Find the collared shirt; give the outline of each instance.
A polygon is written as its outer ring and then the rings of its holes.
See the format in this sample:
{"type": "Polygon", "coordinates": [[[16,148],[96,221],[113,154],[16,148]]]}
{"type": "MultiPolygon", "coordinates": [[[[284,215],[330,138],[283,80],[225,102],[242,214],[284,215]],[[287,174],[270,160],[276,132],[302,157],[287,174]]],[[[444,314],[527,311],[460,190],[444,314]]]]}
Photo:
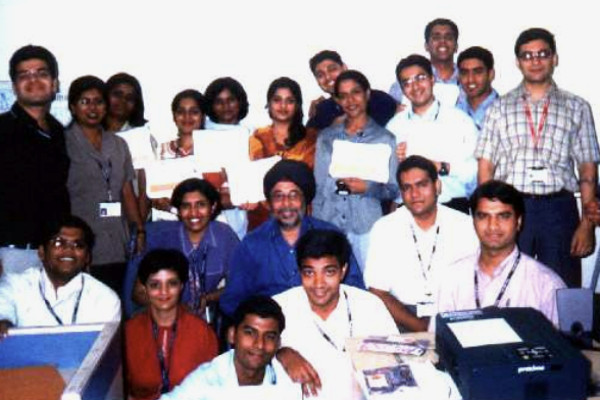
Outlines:
{"type": "MultiPolygon", "coordinates": [[[[464,96],[464,93],[458,82],[459,71],[458,66],[455,64],[453,73],[451,77],[445,80],[440,77],[436,68],[432,65],[433,74],[435,81],[433,89],[435,97],[441,101],[443,105],[454,106],[457,102],[457,100],[464,96]]],[[[397,79],[391,86],[389,90],[390,96],[394,98],[397,103],[403,103],[410,107],[410,101],[403,94],[402,89],[397,79]]]]}
{"type": "Polygon", "coordinates": [[[49,131],[42,130],[37,123],[19,104],[15,102],[10,111],[0,115],[0,246],[15,245],[24,246],[30,244],[34,249],[41,243],[43,234],[63,216],[69,213],[69,198],[66,186],[69,164],[62,125],[48,113],[46,120],[49,126],[49,131]]]}
{"type": "Polygon", "coordinates": [[[376,222],[371,232],[371,237],[364,278],[367,286],[388,292],[405,305],[414,305],[420,302],[435,302],[440,281],[439,276],[446,266],[477,251],[479,243],[473,227],[472,219],[468,215],[438,204],[435,224],[425,232],[419,227],[407,207],[401,207],[391,214],[385,216],[376,222]],[[413,236],[413,231],[416,238],[416,244],[413,236]],[[427,296],[428,291],[432,296],[427,296]]]}
{"type": "Polygon", "coordinates": [[[396,143],[392,134],[369,119],[362,133],[351,135],[347,134],[344,124],[338,124],[330,127],[320,133],[317,142],[314,173],[317,187],[315,198],[312,203],[314,216],[334,224],[347,233],[363,234],[369,232],[374,222],[382,216],[381,200],[392,200],[398,196],[399,192],[395,176],[397,165],[395,154],[396,143]],[[329,173],[333,150],[333,143],[336,139],[355,143],[376,144],[384,144],[391,147],[391,155],[389,161],[389,177],[387,183],[379,183],[367,180],[367,189],[365,193],[359,194],[352,194],[345,196],[336,194],[336,180],[329,173]]]}
{"type": "MultiPolygon", "coordinates": [[[[211,361],[201,365],[189,374],[180,385],[176,386],[171,392],[162,395],[159,400],[198,400],[220,398],[228,398],[226,397],[215,397],[216,394],[225,394],[227,388],[234,388],[239,387],[238,379],[234,363],[235,350],[232,349],[218,356],[211,361]]],[[[284,384],[289,385],[293,384],[281,364],[274,357],[270,365],[266,365],[262,386],[284,384]]]]}
{"type": "Polygon", "coordinates": [[[112,133],[102,132],[101,150],[97,150],[85,136],[78,123],[74,123],[65,132],[67,150],[71,161],[67,186],[69,191],[73,214],[83,218],[90,226],[96,235],[96,243],[94,247],[92,257],[94,265],[98,265],[125,262],[127,254],[127,245],[129,238],[125,213],[120,217],[100,217],[100,203],[107,202],[122,202],[122,189],[125,183],[133,180],[134,172],[130,153],[125,140],[112,133]]]}
{"type": "MultiPolygon", "coordinates": [[[[499,294],[519,254],[517,246],[496,269],[491,277],[480,270],[479,263],[480,251],[457,262],[445,269],[443,277],[444,284],[440,286],[438,301],[438,312],[476,309],[476,301],[474,275],[477,274],[478,284],[478,294],[482,308],[494,305],[499,294]]],[[[525,254],[521,253],[519,261],[504,293],[499,302],[498,307],[531,307],[540,311],[557,327],[558,319],[556,297],[556,290],[567,287],[558,275],[548,268],[525,254]]]]}
{"type": "Polygon", "coordinates": [[[280,305],[286,318],[286,327],[281,336],[282,346],[294,348],[317,370],[323,385],[319,398],[338,399],[349,399],[356,383],[353,377],[352,365],[348,353],[344,351],[346,339],[350,337],[361,337],[374,335],[383,336],[398,334],[398,330],[389,312],[381,300],[370,292],[341,284],[340,288],[338,304],[325,321],[311,310],[308,297],[303,287],[292,288],[273,297],[280,305]],[[331,342],[326,339],[323,333],[327,335],[331,342]]]}
{"type": "Polygon", "coordinates": [[[494,166],[494,178],[511,184],[522,192],[534,194],[549,194],[565,189],[575,193],[578,189],[578,184],[574,169],[575,164],[600,162],[600,152],[590,105],[584,99],[560,89],[553,82],[543,99],[535,103],[531,102],[523,83],[493,103],[488,112],[476,148],[475,157],[489,160],[494,166]],[[533,168],[547,172],[545,179],[530,179],[530,173],[533,168]],[[537,133],[547,103],[547,114],[539,137],[537,133]],[[532,124],[528,124],[526,113],[527,103],[530,107],[532,124]],[[532,135],[531,128],[539,139],[536,147],[532,135]]]}
{"type": "MultiPolygon", "coordinates": [[[[367,114],[376,121],[379,125],[383,126],[395,115],[397,106],[394,99],[389,95],[382,91],[372,89],[368,104],[367,114]]],[[[335,119],[345,114],[342,109],[334,99],[331,97],[320,102],[316,108],[315,116],[309,119],[307,123],[307,127],[314,128],[321,130],[327,128],[333,123],[335,119]]]]}
{"type": "Polygon", "coordinates": [[[481,131],[486,113],[487,110],[491,105],[499,96],[496,90],[492,89],[490,93],[484,100],[482,103],[480,103],[476,110],[473,110],[470,104],[465,96],[460,96],[457,102],[456,107],[463,111],[471,117],[476,126],[479,132],[481,131]]]}
{"type": "Polygon", "coordinates": [[[0,320],[6,319],[18,327],[41,326],[55,326],[60,325],[46,304],[44,298],[48,301],[49,306],[65,325],[71,325],[78,298],[80,297],[77,313],[74,323],[78,324],[89,323],[98,323],[121,320],[121,311],[119,298],[110,288],[86,273],[79,273],[65,285],[55,290],[44,269],[40,268],[30,268],[21,273],[4,275],[0,280],[0,320]]]}
{"type": "Polygon", "coordinates": [[[394,117],[388,124],[386,128],[395,135],[397,143],[406,142],[407,156],[414,155],[419,155],[438,162],[446,162],[450,164],[450,173],[445,176],[439,176],[442,183],[442,192],[438,199],[440,203],[449,202],[452,198],[469,197],[476,185],[477,163],[473,155],[478,133],[473,121],[463,112],[453,107],[442,105],[436,99],[422,117],[414,113],[412,108],[408,108],[394,117]]]}
{"type": "MultiPolygon", "coordinates": [[[[232,315],[240,302],[252,295],[262,295],[271,296],[282,292],[290,288],[301,285],[301,280],[296,259],[295,247],[289,245],[282,236],[280,227],[274,217],[270,219],[248,234],[236,249],[232,257],[226,288],[220,299],[220,307],[228,315],[232,315]]],[[[331,229],[339,231],[334,225],[309,216],[304,216],[301,225],[300,237],[312,229],[331,229]]],[[[350,260],[349,269],[345,278],[346,283],[364,289],[363,277],[353,254],[350,260]]]]}
{"type": "MultiPolygon", "coordinates": [[[[205,262],[205,288],[207,293],[216,290],[219,284],[227,275],[232,254],[240,242],[234,231],[226,224],[216,221],[211,221],[198,246],[194,247],[190,240],[183,223],[178,221],[157,221],[146,225],[146,245],[143,253],[136,256],[129,262],[124,283],[124,291],[123,295],[126,315],[131,315],[137,308],[130,298],[136,281],[140,261],[148,252],[159,248],[166,249],[175,249],[180,251],[190,260],[190,268],[195,268],[199,273],[202,268],[203,259],[205,262]]],[[[182,296],[182,303],[192,302],[190,290],[188,281],[185,286],[182,296]]]]}

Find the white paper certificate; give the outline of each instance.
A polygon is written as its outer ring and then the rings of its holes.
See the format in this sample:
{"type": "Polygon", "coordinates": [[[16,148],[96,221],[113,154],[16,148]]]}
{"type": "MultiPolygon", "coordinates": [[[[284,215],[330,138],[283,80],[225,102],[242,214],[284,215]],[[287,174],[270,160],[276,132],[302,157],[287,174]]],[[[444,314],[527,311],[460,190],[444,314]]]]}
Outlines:
{"type": "Polygon", "coordinates": [[[221,130],[197,130],[193,132],[194,150],[194,156],[205,171],[219,171],[223,168],[239,164],[245,161],[249,161],[249,139],[247,129],[240,127],[239,129],[221,130]]]}
{"type": "Polygon", "coordinates": [[[263,191],[263,180],[264,176],[272,166],[282,159],[278,156],[253,161],[245,162],[230,166],[226,168],[230,190],[230,196],[232,204],[237,205],[245,203],[256,203],[265,199],[263,191]]]}
{"type": "Polygon", "coordinates": [[[475,347],[488,345],[523,342],[521,338],[503,318],[491,318],[489,319],[473,320],[448,323],[448,326],[461,344],[463,348],[475,347]]]}
{"type": "Polygon", "coordinates": [[[174,159],[160,160],[146,166],[147,193],[150,198],[170,198],[173,190],[177,184],[186,179],[194,177],[202,179],[202,173],[207,171],[203,171],[194,156],[174,159]]]}
{"type": "Polygon", "coordinates": [[[146,125],[141,127],[133,128],[128,130],[116,133],[116,135],[124,139],[128,146],[132,159],[134,169],[144,169],[148,165],[156,160],[156,158],[152,144],[152,140],[149,128],[146,125]]]}
{"type": "Polygon", "coordinates": [[[376,144],[356,143],[340,140],[333,141],[333,150],[329,173],[334,178],[347,178],[351,177],[383,183],[387,183],[389,179],[389,164],[392,148],[385,144],[376,144]]]}

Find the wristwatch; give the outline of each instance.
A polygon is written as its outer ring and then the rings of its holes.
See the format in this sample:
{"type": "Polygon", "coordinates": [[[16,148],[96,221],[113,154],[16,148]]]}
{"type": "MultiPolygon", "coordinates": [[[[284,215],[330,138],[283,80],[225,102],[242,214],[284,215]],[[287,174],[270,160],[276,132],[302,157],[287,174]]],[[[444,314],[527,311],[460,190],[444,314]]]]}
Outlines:
{"type": "Polygon", "coordinates": [[[438,172],[440,176],[447,176],[449,173],[449,164],[445,162],[441,162],[441,166],[438,172]]]}

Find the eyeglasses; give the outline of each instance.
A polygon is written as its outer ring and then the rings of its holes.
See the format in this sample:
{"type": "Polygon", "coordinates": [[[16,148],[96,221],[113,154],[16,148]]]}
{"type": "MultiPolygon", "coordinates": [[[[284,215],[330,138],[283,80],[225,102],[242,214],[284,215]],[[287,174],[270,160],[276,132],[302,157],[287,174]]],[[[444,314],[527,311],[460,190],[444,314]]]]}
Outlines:
{"type": "Polygon", "coordinates": [[[22,81],[34,79],[51,79],[51,72],[47,69],[43,68],[38,70],[18,71],[16,77],[17,81],[22,81]]]}
{"type": "Polygon", "coordinates": [[[81,240],[76,240],[72,241],[59,236],[50,240],[50,245],[56,249],[63,249],[69,248],[73,250],[84,250],[88,248],[85,242],[81,240]]]}
{"type": "Polygon", "coordinates": [[[95,98],[91,99],[91,98],[84,97],[79,99],[78,102],[79,105],[86,106],[92,105],[99,106],[104,105],[105,103],[104,99],[100,98],[95,98]]]}
{"type": "Polygon", "coordinates": [[[405,88],[413,84],[414,83],[419,83],[429,79],[429,75],[425,74],[419,74],[410,78],[400,81],[401,87],[405,88]]]}
{"type": "Polygon", "coordinates": [[[544,49],[537,52],[533,51],[525,51],[520,53],[518,57],[520,60],[525,61],[531,61],[535,59],[540,60],[545,60],[550,58],[553,56],[553,52],[548,49],[544,49]]]}
{"type": "Polygon", "coordinates": [[[287,199],[289,203],[290,202],[297,202],[302,200],[302,193],[298,191],[294,190],[286,194],[281,192],[277,192],[273,194],[271,194],[270,198],[273,203],[280,203],[287,199]]]}

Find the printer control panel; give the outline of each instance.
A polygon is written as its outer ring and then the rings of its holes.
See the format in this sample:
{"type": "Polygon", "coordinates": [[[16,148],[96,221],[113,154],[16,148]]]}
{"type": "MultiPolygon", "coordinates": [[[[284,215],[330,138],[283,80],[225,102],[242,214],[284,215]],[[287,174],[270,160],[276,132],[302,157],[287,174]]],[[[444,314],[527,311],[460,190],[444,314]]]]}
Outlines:
{"type": "Polygon", "coordinates": [[[521,346],[516,349],[516,353],[519,358],[524,361],[544,361],[552,359],[553,355],[551,351],[545,346],[521,346]]]}

